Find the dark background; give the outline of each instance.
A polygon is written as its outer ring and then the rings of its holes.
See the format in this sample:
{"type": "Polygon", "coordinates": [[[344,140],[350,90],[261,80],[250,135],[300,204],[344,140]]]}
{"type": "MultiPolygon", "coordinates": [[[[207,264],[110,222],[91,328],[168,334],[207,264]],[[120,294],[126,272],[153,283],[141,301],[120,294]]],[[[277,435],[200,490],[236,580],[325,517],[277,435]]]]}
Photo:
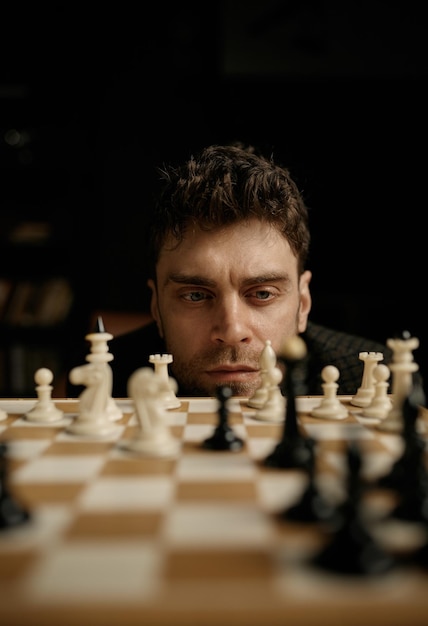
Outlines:
{"type": "MultiPolygon", "coordinates": [[[[424,374],[428,369],[428,337],[425,310],[427,240],[425,226],[426,207],[428,42],[424,8],[417,2],[232,0],[209,2],[185,0],[131,8],[122,3],[111,8],[56,4],[49,12],[35,8],[2,18],[0,98],[2,213],[10,219],[48,220],[54,224],[62,249],[45,260],[48,265],[62,264],[75,278],[76,297],[84,316],[97,309],[146,311],[148,304],[142,249],[146,212],[156,179],[156,167],[165,162],[178,162],[206,144],[242,140],[256,145],[290,167],[309,205],[313,240],[309,266],[313,273],[313,320],[382,341],[406,328],[422,342],[415,356],[424,374]],[[20,131],[19,144],[12,146],[4,140],[10,128],[20,131]]],[[[32,258],[20,258],[13,269],[22,262],[24,273],[32,271],[32,258]]],[[[83,329],[76,323],[73,331],[78,337],[83,329]]]]}

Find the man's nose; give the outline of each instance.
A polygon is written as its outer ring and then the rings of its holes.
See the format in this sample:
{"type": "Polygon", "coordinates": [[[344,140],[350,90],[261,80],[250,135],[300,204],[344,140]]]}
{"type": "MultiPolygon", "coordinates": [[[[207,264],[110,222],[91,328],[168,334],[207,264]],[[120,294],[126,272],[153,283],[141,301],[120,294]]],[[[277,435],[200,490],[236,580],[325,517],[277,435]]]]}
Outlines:
{"type": "Polygon", "coordinates": [[[239,298],[232,298],[218,303],[213,312],[212,327],[211,337],[213,342],[233,344],[251,341],[251,334],[249,322],[249,313],[244,303],[239,298]]]}

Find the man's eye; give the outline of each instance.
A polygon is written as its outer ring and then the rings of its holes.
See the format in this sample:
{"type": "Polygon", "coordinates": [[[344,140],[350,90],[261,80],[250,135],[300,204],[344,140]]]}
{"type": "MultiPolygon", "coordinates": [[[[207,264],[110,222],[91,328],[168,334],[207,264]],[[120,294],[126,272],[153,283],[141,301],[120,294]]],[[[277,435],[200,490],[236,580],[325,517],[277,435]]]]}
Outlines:
{"type": "Polygon", "coordinates": [[[206,294],[202,292],[190,292],[186,294],[185,294],[184,298],[187,300],[194,302],[198,302],[206,298],[206,294]]]}
{"type": "Polygon", "coordinates": [[[260,300],[264,300],[268,299],[272,296],[271,292],[270,292],[266,290],[259,290],[261,291],[256,291],[254,294],[255,297],[260,300]]]}

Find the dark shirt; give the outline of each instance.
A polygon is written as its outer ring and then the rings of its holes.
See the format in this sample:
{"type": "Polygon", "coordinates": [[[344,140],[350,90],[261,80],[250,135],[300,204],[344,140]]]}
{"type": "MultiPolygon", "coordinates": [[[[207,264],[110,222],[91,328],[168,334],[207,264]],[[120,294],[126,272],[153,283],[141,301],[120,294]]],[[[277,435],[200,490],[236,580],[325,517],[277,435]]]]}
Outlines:
{"type": "MultiPolygon", "coordinates": [[[[392,351],[384,345],[378,342],[328,328],[308,321],[307,330],[301,335],[307,345],[307,356],[299,365],[296,372],[295,390],[297,395],[323,395],[321,372],[326,365],[335,365],[340,373],[337,391],[339,395],[354,395],[361,385],[364,365],[359,356],[359,352],[382,352],[384,356],[382,363],[389,364],[392,358],[392,351]]],[[[113,386],[112,395],[116,398],[128,397],[127,385],[130,375],[139,368],[150,366],[149,355],[166,353],[166,348],[154,321],[142,327],[114,338],[109,343],[109,350],[113,356],[113,360],[109,362],[113,372],[113,386]]],[[[83,389],[68,382],[67,393],[69,397],[77,397],[83,389]]],[[[194,395],[179,387],[177,395],[184,397],[194,395]]],[[[89,350],[88,343],[86,352],[74,365],[84,364],[86,354],[89,350]]]]}

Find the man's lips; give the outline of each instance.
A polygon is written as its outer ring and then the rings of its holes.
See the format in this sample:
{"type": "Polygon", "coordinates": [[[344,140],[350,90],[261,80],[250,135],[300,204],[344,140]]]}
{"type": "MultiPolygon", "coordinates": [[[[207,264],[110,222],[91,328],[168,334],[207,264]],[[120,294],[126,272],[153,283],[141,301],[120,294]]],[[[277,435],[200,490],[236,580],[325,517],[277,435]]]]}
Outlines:
{"type": "Polygon", "coordinates": [[[254,368],[250,366],[246,365],[235,364],[231,365],[225,365],[218,366],[208,371],[208,373],[231,372],[259,372],[258,368],[254,368]]]}
{"type": "Polygon", "coordinates": [[[241,378],[246,379],[255,377],[259,374],[259,370],[245,365],[234,365],[232,366],[224,365],[211,369],[206,372],[210,377],[215,378],[221,378],[227,380],[235,380],[241,378]]]}

